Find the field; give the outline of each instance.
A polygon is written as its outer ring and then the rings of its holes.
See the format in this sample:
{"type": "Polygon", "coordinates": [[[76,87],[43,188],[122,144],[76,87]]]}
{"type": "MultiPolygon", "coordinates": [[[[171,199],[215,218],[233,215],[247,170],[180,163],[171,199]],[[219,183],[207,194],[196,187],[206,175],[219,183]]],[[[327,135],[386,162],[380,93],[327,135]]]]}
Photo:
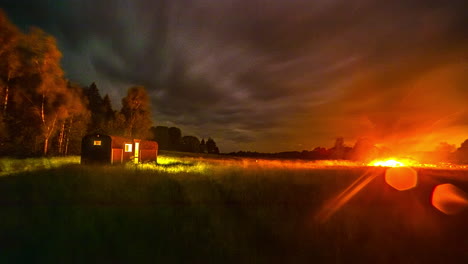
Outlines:
{"type": "Polygon", "coordinates": [[[416,188],[404,191],[395,190],[384,181],[385,168],[355,167],[345,163],[322,163],[188,156],[175,153],[164,153],[158,159],[158,164],[114,166],[80,166],[78,157],[22,160],[0,159],[0,263],[238,263],[468,263],[468,209],[448,216],[431,205],[431,198],[434,187],[443,183],[450,183],[468,193],[468,170],[416,169],[418,180],[416,188]],[[364,175],[374,175],[344,198],[338,195],[354,183],[362,182],[364,175]]]}

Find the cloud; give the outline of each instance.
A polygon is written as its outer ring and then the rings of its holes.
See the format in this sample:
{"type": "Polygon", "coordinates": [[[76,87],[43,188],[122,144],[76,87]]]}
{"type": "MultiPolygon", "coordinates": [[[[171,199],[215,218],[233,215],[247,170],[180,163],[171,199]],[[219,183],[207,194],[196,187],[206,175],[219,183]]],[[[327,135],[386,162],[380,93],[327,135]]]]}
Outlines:
{"type": "Polygon", "coordinates": [[[161,123],[170,122],[180,127],[188,134],[216,137],[222,151],[237,150],[247,146],[249,150],[268,151],[293,150],[300,144],[306,146],[331,145],[334,137],[343,136],[351,141],[362,135],[375,137],[377,141],[405,145],[424,134],[430,140],[447,137],[444,142],[467,137],[468,65],[468,24],[465,13],[467,1],[379,1],[365,0],[355,1],[255,0],[251,1],[231,0],[114,1],[100,0],[65,1],[59,4],[44,0],[16,2],[0,0],[15,22],[24,25],[35,24],[55,35],[64,54],[63,64],[68,77],[87,85],[95,80],[103,93],[110,93],[117,103],[131,84],[144,84],[152,93],[155,121],[161,123]]]}

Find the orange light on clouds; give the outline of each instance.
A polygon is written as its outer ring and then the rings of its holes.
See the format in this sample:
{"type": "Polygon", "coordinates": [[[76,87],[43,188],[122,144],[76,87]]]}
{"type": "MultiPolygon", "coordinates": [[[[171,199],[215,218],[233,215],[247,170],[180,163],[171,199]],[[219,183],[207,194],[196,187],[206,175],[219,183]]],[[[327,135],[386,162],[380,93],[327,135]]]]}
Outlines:
{"type": "Polygon", "coordinates": [[[417,172],[413,169],[409,167],[396,166],[391,168],[387,169],[385,173],[385,180],[387,184],[400,191],[408,190],[416,187],[418,181],[418,177],[417,172]]]}
{"type": "Polygon", "coordinates": [[[440,211],[445,214],[450,215],[458,214],[459,213],[468,207],[468,194],[462,190],[458,188],[452,184],[443,184],[436,186],[433,192],[432,199],[432,205],[440,211]]]}

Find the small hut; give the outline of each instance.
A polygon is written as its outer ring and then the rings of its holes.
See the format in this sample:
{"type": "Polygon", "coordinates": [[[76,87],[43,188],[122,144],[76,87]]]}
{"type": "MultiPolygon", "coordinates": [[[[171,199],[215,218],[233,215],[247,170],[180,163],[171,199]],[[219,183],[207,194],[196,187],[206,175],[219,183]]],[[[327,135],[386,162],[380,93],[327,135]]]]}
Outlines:
{"type": "Polygon", "coordinates": [[[129,161],[133,161],[136,163],[157,161],[158,147],[157,142],[137,139],[130,139],[121,137],[98,134],[93,134],[87,135],[82,139],[81,158],[81,164],[121,164],[129,161]]]}

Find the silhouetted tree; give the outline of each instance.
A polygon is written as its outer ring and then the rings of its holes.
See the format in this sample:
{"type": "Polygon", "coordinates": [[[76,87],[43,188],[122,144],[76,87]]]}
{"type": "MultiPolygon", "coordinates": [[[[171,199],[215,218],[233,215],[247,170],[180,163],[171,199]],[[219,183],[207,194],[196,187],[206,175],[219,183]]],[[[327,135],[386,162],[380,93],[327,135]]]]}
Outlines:
{"type": "Polygon", "coordinates": [[[330,153],[326,148],[322,147],[317,147],[312,151],[311,155],[311,159],[318,160],[322,160],[329,159],[330,157],[330,153]]]}
{"type": "Polygon", "coordinates": [[[145,139],[150,137],[150,128],[152,124],[151,118],[151,114],[149,98],[146,89],[142,86],[136,86],[129,88],[127,96],[122,99],[122,107],[121,112],[124,116],[126,121],[125,128],[125,134],[127,137],[140,138],[145,139]]]}
{"type": "Polygon", "coordinates": [[[219,154],[219,150],[217,146],[216,145],[215,141],[211,138],[208,138],[207,142],[206,140],[206,144],[207,152],[210,153],[215,154],[219,154]]]}
{"type": "Polygon", "coordinates": [[[113,111],[112,104],[110,98],[108,94],[106,94],[103,99],[102,102],[103,114],[105,122],[109,122],[113,120],[115,116],[114,109],[113,111]]]}
{"type": "Polygon", "coordinates": [[[170,143],[169,140],[169,128],[165,126],[159,126],[155,127],[151,127],[151,131],[153,135],[153,140],[158,142],[158,145],[159,149],[165,150],[169,150],[170,143]]]}
{"type": "Polygon", "coordinates": [[[93,132],[97,132],[101,129],[102,123],[102,113],[101,109],[102,103],[102,98],[100,94],[99,90],[96,84],[93,82],[89,87],[84,89],[84,94],[86,97],[88,101],[88,109],[90,110],[91,114],[91,123],[90,121],[88,132],[93,133],[93,132]]]}
{"type": "Polygon", "coordinates": [[[169,139],[169,148],[172,150],[180,150],[181,148],[181,136],[182,134],[180,129],[176,127],[172,127],[168,129],[169,139]]]}
{"type": "Polygon", "coordinates": [[[205,140],[203,138],[200,144],[200,151],[201,153],[205,153],[207,152],[205,140]]]}
{"type": "Polygon", "coordinates": [[[107,133],[118,136],[127,136],[126,132],[127,126],[127,121],[125,116],[120,112],[118,112],[114,111],[114,116],[112,120],[107,125],[106,130],[109,131],[105,133],[107,133]]]}
{"type": "Polygon", "coordinates": [[[99,91],[97,85],[93,82],[89,87],[84,89],[84,93],[87,99],[88,103],[88,108],[91,113],[91,121],[88,127],[88,133],[97,133],[112,134],[116,131],[114,122],[116,118],[117,113],[113,110],[110,98],[107,94],[102,98],[99,91]]]}
{"type": "Polygon", "coordinates": [[[199,153],[200,151],[200,142],[198,138],[194,136],[186,136],[182,137],[182,147],[183,151],[195,153],[199,153]]]}

